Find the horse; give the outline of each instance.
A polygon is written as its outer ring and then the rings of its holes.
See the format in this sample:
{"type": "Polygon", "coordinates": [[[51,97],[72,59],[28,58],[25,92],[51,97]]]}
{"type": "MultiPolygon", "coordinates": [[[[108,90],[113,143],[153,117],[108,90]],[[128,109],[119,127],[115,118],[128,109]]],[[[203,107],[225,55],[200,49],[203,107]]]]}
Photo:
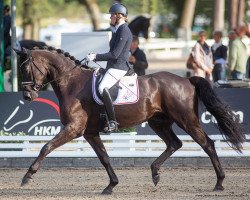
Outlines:
{"type": "MultiPolygon", "coordinates": [[[[115,105],[115,111],[120,128],[132,127],[146,121],[153,130],[166,144],[166,149],[151,165],[151,169],[153,184],[157,185],[160,179],[159,170],[162,164],[176,151],[182,147],[182,142],[173,131],[172,126],[175,123],[187,133],[200,145],[210,158],[217,176],[217,181],[213,190],[224,190],[223,183],[225,175],[216,152],[214,141],[212,141],[199,124],[198,109],[199,98],[206,107],[206,108],[216,119],[219,130],[234,150],[241,152],[242,144],[246,139],[238,117],[233,114],[232,110],[228,104],[223,102],[216,94],[208,81],[201,77],[196,77],[184,78],[168,72],[163,71],[138,77],[139,89],[140,98],[135,104],[115,105]]],[[[43,146],[38,156],[29,168],[22,180],[21,186],[28,184],[31,179],[33,174],[37,172],[42,162],[47,155],[60,146],[76,138],[83,136],[93,149],[106,170],[110,180],[108,186],[103,189],[102,194],[111,194],[114,188],[118,183],[118,178],[111,165],[109,158],[99,134],[98,122],[100,106],[94,100],[92,94],[92,80],[93,70],[70,55],[70,54],[59,49],[47,48],[48,49],[20,50],[15,50],[23,61],[20,67],[23,75],[23,98],[31,102],[38,97],[39,91],[43,85],[49,82],[52,86],[59,101],[60,113],[60,118],[64,127],[53,139],[43,146]]]]}
{"type": "Polygon", "coordinates": [[[137,37],[141,35],[142,33],[142,36],[146,39],[148,39],[149,35],[149,31],[150,23],[151,18],[148,18],[144,16],[139,16],[137,17],[130,22],[129,25],[128,25],[133,35],[137,36],[137,37]]]}
{"type": "MultiPolygon", "coordinates": [[[[148,18],[143,16],[139,16],[135,18],[128,24],[128,25],[132,34],[138,37],[141,36],[145,38],[146,39],[148,39],[149,35],[149,31],[150,23],[151,18],[148,18]]],[[[111,31],[111,29],[110,27],[106,29],[100,29],[95,31],[111,31]]]]}

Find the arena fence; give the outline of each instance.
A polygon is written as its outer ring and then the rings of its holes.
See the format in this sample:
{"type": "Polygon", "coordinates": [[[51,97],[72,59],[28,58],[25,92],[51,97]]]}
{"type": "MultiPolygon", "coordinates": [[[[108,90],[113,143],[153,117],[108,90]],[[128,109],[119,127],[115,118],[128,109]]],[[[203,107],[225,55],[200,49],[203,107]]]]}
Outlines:
{"type": "MultiPolygon", "coordinates": [[[[118,134],[105,135],[101,135],[102,139],[110,157],[158,157],[166,148],[165,144],[157,135],[136,135],[136,133],[116,133],[118,134]]],[[[36,157],[42,147],[48,140],[52,139],[52,136],[0,136],[0,157],[10,158],[17,157],[36,157]]],[[[96,157],[95,153],[87,142],[82,137],[72,141],[53,151],[48,157],[96,157]]],[[[221,135],[211,135],[210,138],[214,140],[219,157],[250,157],[250,135],[247,135],[247,140],[244,144],[242,154],[239,154],[231,148],[223,138],[221,135]]],[[[198,144],[194,142],[190,136],[183,135],[178,137],[183,141],[183,147],[174,153],[173,157],[208,157],[198,144]]]]}

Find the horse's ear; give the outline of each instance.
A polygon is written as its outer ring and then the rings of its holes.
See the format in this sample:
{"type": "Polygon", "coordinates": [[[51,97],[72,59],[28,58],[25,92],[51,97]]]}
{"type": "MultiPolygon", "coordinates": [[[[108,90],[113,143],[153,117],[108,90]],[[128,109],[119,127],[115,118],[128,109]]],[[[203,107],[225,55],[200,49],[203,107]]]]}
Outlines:
{"type": "Polygon", "coordinates": [[[12,48],[16,53],[16,54],[20,56],[24,54],[24,52],[23,51],[16,48],[12,48]]]}
{"type": "Polygon", "coordinates": [[[24,52],[27,56],[28,55],[30,54],[30,50],[23,47],[22,48],[23,54],[24,52]]]}

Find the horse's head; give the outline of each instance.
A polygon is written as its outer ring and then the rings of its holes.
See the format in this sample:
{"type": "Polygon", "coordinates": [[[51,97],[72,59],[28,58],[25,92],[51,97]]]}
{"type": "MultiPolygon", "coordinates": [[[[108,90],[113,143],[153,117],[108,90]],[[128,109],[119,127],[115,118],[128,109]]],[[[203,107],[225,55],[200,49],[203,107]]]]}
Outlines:
{"type": "Polygon", "coordinates": [[[145,16],[144,21],[142,24],[142,30],[141,31],[145,39],[148,39],[149,35],[149,31],[150,23],[151,18],[146,18],[145,16]]]}
{"type": "Polygon", "coordinates": [[[44,60],[40,58],[38,54],[36,54],[36,50],[29,50],[24,48],[20,49],[22,50],[14,49],[16,53],[20,56],[20,71],[22,75],[22,80],[23,96],[25,100],[27,100],[31,101],[38,97],[38,92],[39,90],[42,86],[42,84],[45,79],[47,75],[47,71],[45,67],[40,67],[44,65],[44,60]]]}
{"type": "Polygon", "coordinates": [[[149,35],[149,30],[151,18],[148,18],[144,16],[139,16],[137,17],[133,20],[130,22],[129,27],[133,35],[140,36],[140,34],[146,39],[148,39],[149,35]]]}

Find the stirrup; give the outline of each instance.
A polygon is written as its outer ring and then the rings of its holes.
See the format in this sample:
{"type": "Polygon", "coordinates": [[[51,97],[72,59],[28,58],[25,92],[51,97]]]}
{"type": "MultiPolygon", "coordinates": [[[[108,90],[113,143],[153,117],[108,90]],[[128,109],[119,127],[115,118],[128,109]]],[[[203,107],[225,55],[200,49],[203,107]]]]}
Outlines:
{"type": "Polygon", "coordinates": [[[106,124],[108,125],[104,128],[104,132],[108,133],[109,132],[117,131],[118,129],[118,123],[116,121],[112,120],[111,120],[106,124]]]}

